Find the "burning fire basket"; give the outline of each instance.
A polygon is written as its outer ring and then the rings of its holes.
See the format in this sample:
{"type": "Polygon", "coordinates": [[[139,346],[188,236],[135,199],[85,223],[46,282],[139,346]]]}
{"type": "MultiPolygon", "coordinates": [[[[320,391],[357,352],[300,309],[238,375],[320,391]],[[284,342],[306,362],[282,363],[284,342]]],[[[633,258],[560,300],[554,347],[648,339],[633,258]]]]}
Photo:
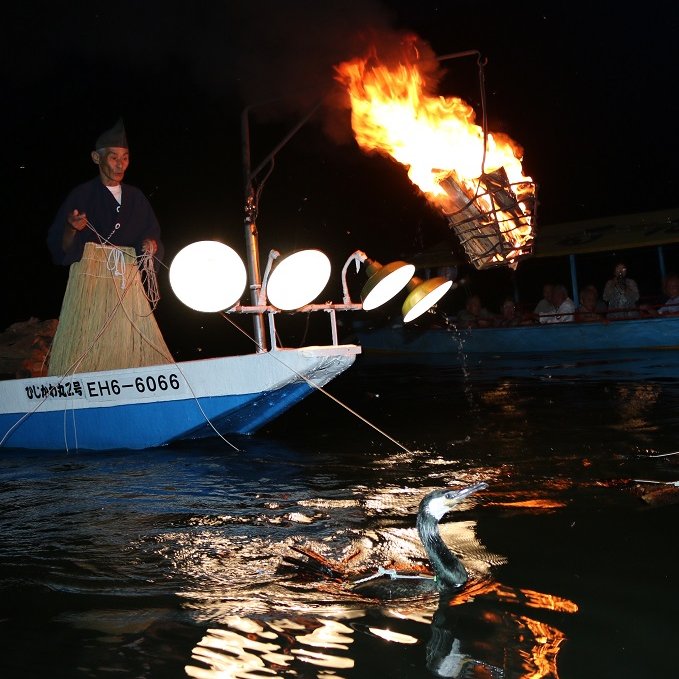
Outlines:
{"type": "Polygon", "coordinates": [[[482,174],[478,180],[462,182],[453,171],[438,183],[447,195],[443,197],[442,209],[450,227],[459,239],[472,264],[480,270],[500,265],[516,268],[519,259],[532,253],[537,202],[536,196],[537,188],[534,182],[510,183],[504,168],[482,174]]]}

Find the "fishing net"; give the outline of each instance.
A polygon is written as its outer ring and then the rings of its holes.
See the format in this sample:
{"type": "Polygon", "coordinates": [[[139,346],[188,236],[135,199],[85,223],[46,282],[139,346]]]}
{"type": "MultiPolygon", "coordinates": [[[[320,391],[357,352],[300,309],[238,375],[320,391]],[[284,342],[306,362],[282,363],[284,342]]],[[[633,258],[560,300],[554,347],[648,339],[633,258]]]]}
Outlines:
{"type": "Polygon", "coordinates": [[[58,325],[52,346],[48,375],[55,375],[156,365],[173,361],[156,321],[146,295],[133,249],[104,246],[88,242],[81,260],[71,265],[58,325]]]}

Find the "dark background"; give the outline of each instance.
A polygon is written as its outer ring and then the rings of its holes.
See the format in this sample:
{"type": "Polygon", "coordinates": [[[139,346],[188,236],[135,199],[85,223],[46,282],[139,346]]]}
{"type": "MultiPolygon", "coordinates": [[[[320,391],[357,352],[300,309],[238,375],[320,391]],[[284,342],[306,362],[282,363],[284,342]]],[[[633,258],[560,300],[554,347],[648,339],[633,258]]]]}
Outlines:
{"type": "MultiPolygon", "coordinates": [[[[151,0],[131,2],[20,3],[5,10],[1,31],[4,130],[2,288],[1,329],[18,319],[57,317],[68,271],[51,263],[45,245],[46,230],[68,190],[96,174],[88,155],[97,135],[123,116],[133,159],[125,180],[147,193],[163,227],[167,264],[182,246],[205,237],[224,240],[244,255],[241,111],[252,104],[251,133],[253,165],[257,165],[333,85],[333,65],[363,54],[368,43],[394,49],[406,33],[414,33],[438,55],[476,48],[486,57],[487,110],[490,130],[507,133],[525,148],[524,170],[539,183],[539,226],[676,207],[678,187],[676,120],[679,8],[665,3],[648,2],[623,8],[619,3],[541,2],[514,4],[489,2],[279,1],[167,3],[151,0]]],[[[451,237],[445,222],[408,181],[404,169],[388,159],[364,154],[351,139],[348,111],[325,106],[282,149],[262,193],[258,222],[263,263],[272,246],[282,252],[307,245],[321,248],[331,256],[334,272],[326,297],[340,302],[339,270],[356,248],[383,262],[417,252],[451,237]]],[[[194,313],[176,301],[162,272],[158,320],[179,358],[201,351],[224,352],[237,340],[222,318],[194,313]]],[[[481,114],[475,61],[471,58],[446,61],[439,94],[464,98],[481,114]]],[[[468,288],[453,293],[446,304],[460,307],[469,291],[480,292],[492,307],[510,290],[510,274],[505,270],[472,274],[468,288]]],[[[567,280],[567,270],[540,269],[532,264],[533,271],[523,286],[531,304],[538,300],[544,278],[567,280]]],[[[658,287],[656,278],[643,279],[651,263],[630,263],[630,274],[648,287],[658,287]]],[[[609,277],[612,261],[600,261],[602,281],[609,277]]]]}

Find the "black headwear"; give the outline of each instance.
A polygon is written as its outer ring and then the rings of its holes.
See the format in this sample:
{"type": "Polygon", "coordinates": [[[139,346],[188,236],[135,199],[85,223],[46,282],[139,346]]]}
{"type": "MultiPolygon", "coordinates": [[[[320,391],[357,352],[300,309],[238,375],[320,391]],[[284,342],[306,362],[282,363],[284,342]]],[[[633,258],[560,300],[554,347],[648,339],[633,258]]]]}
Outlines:
{"type": "Polygon", "coordinates": [[[121,117],[113,127],[100,134],[95,143],[95,150],[105,148],[116,147],[129,149],[125,130],[123,122],[121,117]]]}

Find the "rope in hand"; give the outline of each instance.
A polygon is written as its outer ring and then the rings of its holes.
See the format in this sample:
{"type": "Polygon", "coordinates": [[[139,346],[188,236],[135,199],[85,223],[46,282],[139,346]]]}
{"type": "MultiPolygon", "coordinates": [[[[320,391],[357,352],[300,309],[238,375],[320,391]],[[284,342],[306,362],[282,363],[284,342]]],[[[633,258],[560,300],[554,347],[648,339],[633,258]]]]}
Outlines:
{"type": "Polygon", "coordinates": [[[137,265],[140,272],[142,284],[144,289],[152,311],[154,312],[160,299],[160,295],[157,277],[154,262],[155,257],[150,252],[146,251],[137,257],[137,265]]]}
{"type": "MultiPolygon", "coordinates": [[[[144,293],[151,307],[151,312],[155,310],[160,299],[160,295],[154,261],[168,268],[162,261],[147,251],[135,258],[140,274],[144,293]]],[[[101,245],[106,245],[113,248],[108,260],[108,269],[113,275],[122,277],[121,289],[125,288],[125,252],[120,247],[113,244],[99,233],[94,225],[87,218],[86,225],[97,237],[101,245]]],[[[114,231],[109,236],[113,236],[114,231]]]]}
{"type": "Polygon", "coordinates": [[[113,277],[121,277],[121,290],[125,290],[126,279],[125,281],[126,267],[125,260],[123,251],[117,248],[112,248],[107,255],[107,270],[111,273],[113,277]]]}

